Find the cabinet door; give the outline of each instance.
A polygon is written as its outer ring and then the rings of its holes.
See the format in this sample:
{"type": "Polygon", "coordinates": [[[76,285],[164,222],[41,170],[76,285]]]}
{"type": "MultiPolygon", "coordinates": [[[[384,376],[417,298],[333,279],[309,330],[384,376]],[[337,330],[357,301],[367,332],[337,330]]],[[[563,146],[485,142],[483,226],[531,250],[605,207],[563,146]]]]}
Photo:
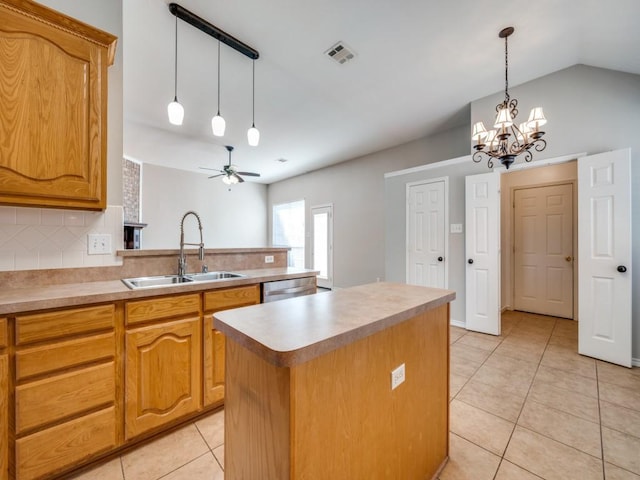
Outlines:
{"type": "Polygon", "coordinates": [[[6,480],[8,477],[8,394],[8,354],[0,354],[0,480],[6,480]]]}
{"type": "Polygon", "coordinates": [[[204,296],[205,316],[203,324],[204,332],[204,362],[203,366],[204,376],[204,406],[220,403],[224,400],[225,344],[225,336],[213,326],[213,313],[218,311],[241,307],[260,303],[260,285],[252,285],[250,286],[224,289],[206,292],[204,296]]]}
{"type": "Polygon", "coordinates": [[[0,202],[36,206],[68,207],[98,210],[106,208],[107,68],[112,56],[115,37],[31,2],[4,0],[0,4],[0,15],[3,27],[0,32],[0,106],[0,122],[3,140],[0,144],[0,202]]]}
{"type": "Polygon", "coordinates": [[[167,423],[184,415],[197,411],[201,406],[201,323],[199,318],[189,318],[181,320],[129,330],[126,334],[126,438],[130,439],[142,433],[167,423]]]}

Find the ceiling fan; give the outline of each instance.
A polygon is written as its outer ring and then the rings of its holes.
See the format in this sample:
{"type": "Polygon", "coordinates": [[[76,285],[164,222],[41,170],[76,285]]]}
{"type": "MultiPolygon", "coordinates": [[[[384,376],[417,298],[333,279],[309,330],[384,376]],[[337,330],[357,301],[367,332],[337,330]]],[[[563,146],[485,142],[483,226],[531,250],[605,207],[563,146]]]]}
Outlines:
{"type": "Polygon", "coordinates": [[[244,182],[244,179],[240,175],[256,177],[260,177],[260,174],[251,172],[240,172],[236,170],[237,167],[231,164],[231,153],[235,147],[226,145],[225,147],[229,153],[229,160],[227,165],[224,165],[222,170],[203,167],[198,167],[205,170],[213,170],[221,173],[207,177],[210,179],[213,178],[222,177],[222,181],[226,184],[230,185],[244,182]]]}

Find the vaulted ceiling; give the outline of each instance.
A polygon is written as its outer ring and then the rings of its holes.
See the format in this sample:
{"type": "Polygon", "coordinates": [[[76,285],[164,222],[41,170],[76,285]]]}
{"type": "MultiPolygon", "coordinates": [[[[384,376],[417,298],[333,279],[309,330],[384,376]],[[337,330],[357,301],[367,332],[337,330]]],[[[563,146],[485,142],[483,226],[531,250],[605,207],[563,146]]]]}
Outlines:
{"type": "Polygon", "coordinates": [[[394,2],[378,0],[177,0],[179,4],[258,50],[261,57],[256,61],[255,122],[262,135],[258,148],[247,145],[246,132],[251,125],[252,60],[222,44],[220,110],[227,123],[226,137],[213,137],[210,124],[217,107],[217,41],[184,22],[178,21],[178,98],[186,110],[183,126],[169,125],[166,109],[174,94],[174,62],[175,20],[165,0],[123,0],[124,36],[124,155],[135,160],[208,174],[198,167],[219,168],[228,160],[224,145],[235,145],[232,162],[242,170],[262,173],[257,182],[270,183],[469,123],[469,102],[504,89],[504,42],[496,35],[502,27],[513,25],[516,33],[509,39],[509,81],[513,86],[579,63],[640,74],[640,0],[555,0],[469,1],[401,0],[394,2]],[[324,53],[341,40],[356,53],[354,59],[340,66],[324,53]]]}

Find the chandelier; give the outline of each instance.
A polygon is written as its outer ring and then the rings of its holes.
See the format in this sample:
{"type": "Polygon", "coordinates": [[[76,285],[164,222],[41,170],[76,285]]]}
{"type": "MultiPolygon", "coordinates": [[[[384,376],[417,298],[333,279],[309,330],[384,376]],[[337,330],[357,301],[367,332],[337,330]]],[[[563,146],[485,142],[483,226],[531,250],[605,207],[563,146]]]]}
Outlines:
{"type": "Polygon", "coordinates": [[[477,142],[472,147],[476,150],[471,157],[477,164],[487,158],[489,168],[493,168],[493,159],[497,159],[508,169],[518,155],[523,154],[525,161],[529,162],[533,159],[532,148],[539,152],[546,148],[546,141],[541,137],[546,133],[539,128],[547,123],[542,107],[536,107],[531,110],[528,120],[516,126],[515,119],[518,113],[518,100],[510,97],[508,91],[508,52],[507,39],[514,31],[514,27],[507,27],[499,32],[499,37],[505,39],[505,96],[504,101],[496,106],[496,118],[493,129],[487,131],[482,121],[473,124],[472,141],[477,142]]]}

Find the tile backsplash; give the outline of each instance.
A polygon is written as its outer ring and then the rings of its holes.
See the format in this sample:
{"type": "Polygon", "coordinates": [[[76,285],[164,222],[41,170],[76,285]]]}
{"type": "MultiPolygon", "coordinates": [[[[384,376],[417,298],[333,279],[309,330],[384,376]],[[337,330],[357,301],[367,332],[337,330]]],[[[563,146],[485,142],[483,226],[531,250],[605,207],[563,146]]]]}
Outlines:
{"type": "Polygon", "coordinates": [[[116,251],[123,249],[123,206],[108,206],[106,210],[101,212],[0,206],[0,271],[28,270],[122,265],[122,258],[116,256],[116,251]],[[95,255],[88,255],[88,234],[111,234],[111,254],[95,255]]]}

